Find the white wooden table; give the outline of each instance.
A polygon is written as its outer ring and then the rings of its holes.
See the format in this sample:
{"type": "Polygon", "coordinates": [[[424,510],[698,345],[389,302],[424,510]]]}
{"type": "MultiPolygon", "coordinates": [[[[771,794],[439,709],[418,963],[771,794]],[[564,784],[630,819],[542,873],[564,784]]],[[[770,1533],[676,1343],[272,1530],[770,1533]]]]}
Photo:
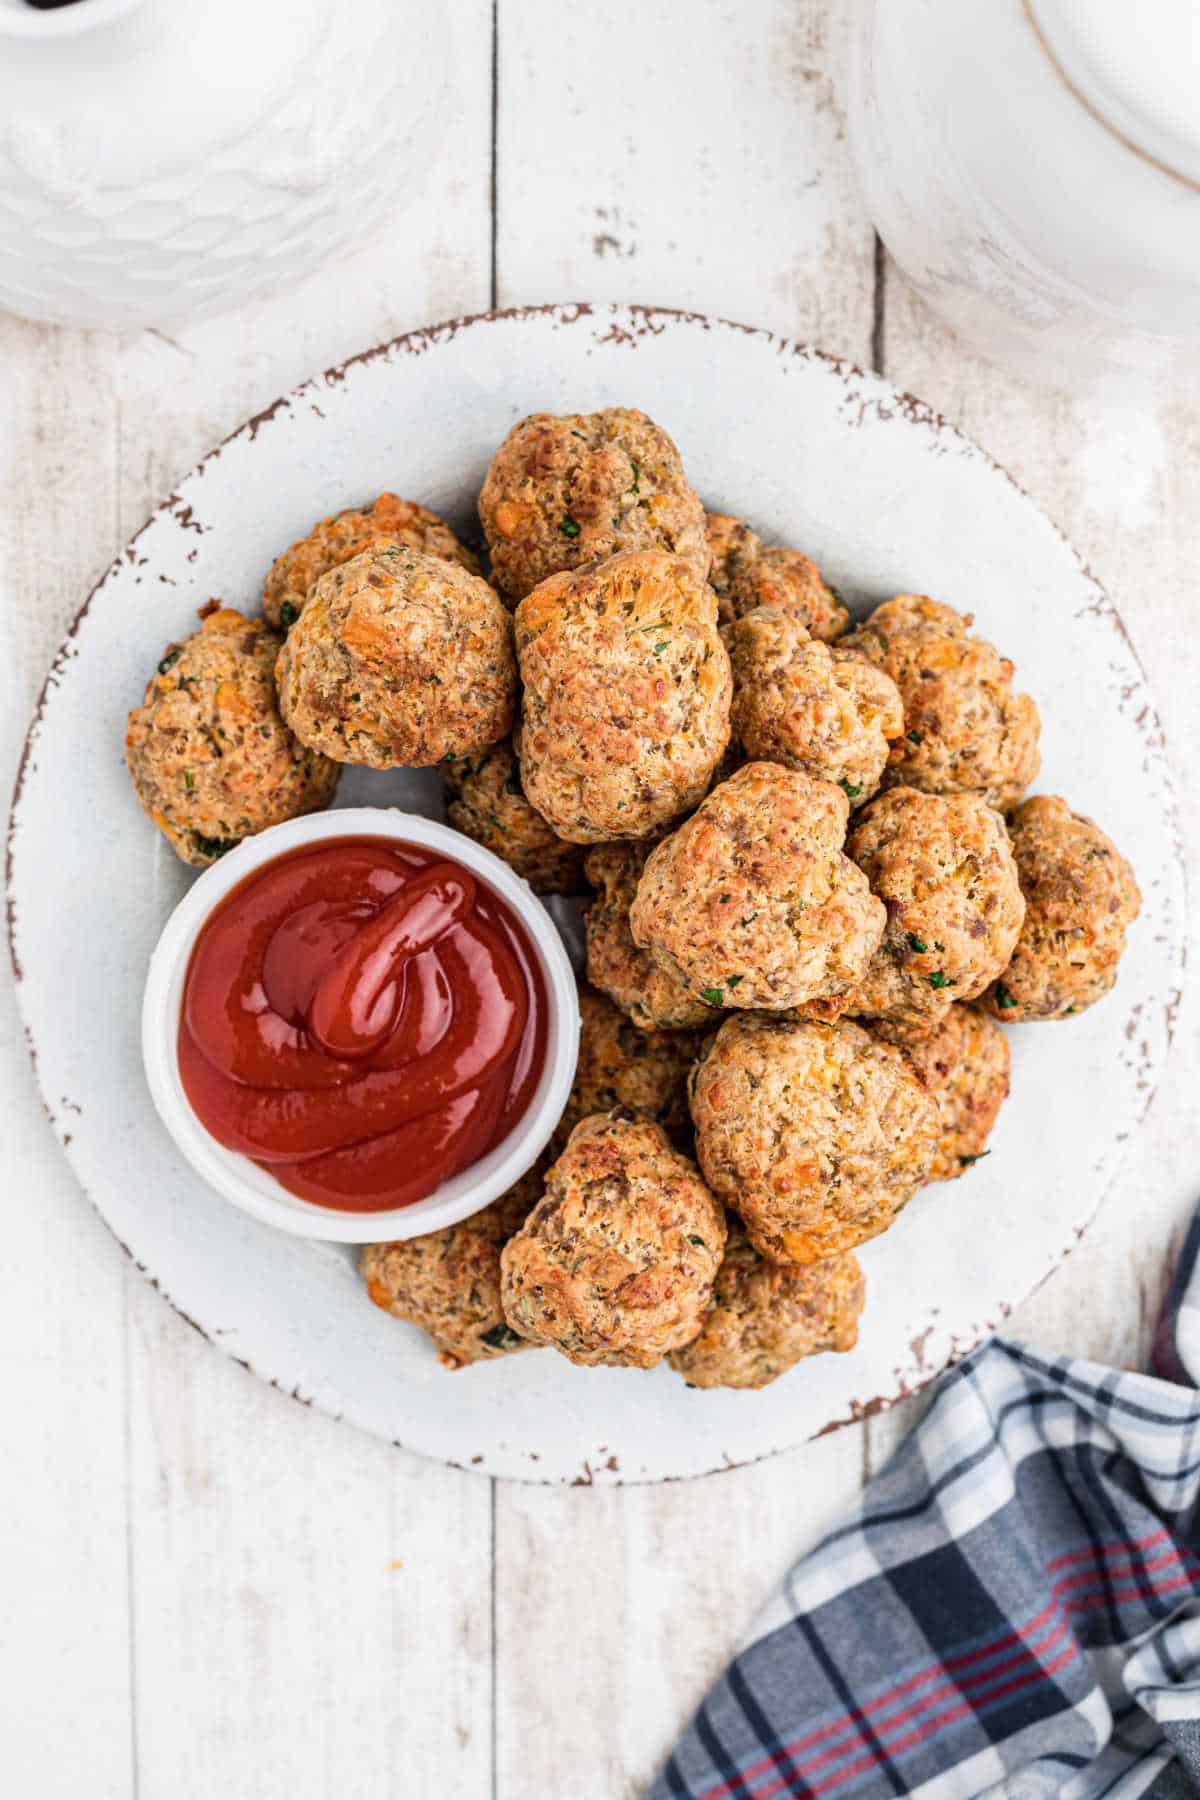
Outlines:
{"type": "MultiPolygon", "coordinates": [[[[317,1416],[228,1363],[168,1309],[81,1199],[42,1119],[9,991],[0,1008],[0,1164],[5,1221],[0,1327],[4,1411],[0,1482],[0,1781],[20,1800],[209,1800],[220,1793],[266,1800],[636,1795],[781,1569],[846,1503],[913,1418],[907,1407],[770,1462],[696,1483],[608,1492],[506,1486],[415,1460],[317,1416]]],[[[83,335],[0,319],[0,579],[4,685],[0,729],[6,783],[46,664],[82,595],[153,504],[218,437],[308,373],[408,327],[493,305],[588,297],[688,306],[764,325],[877,366],[980,438],[1067,530],[1121,607],[1154,682],[1184,795],[1193,878],[1200,873],[1200,829],[1190,772],[1200,764],[1200,389],[1138,413],[1029,392],[970,356],[907,293],[878,249],[851,180],[839,101],[842,0],[580,0],[456,0],[457,76],[449,139],[418,200],[365,250],[272,301],[167,334],[83,335]]],[[[1196,1009],[1185,1001],[1168,1075],[1096,1225],[1064,1267],[1010,1322],[1028,1339],[1125,1363],[1139,1360],[1200,1175],[1196,1009]]],[[[114,928],[97,894],[97,931],[114,928]]]]}

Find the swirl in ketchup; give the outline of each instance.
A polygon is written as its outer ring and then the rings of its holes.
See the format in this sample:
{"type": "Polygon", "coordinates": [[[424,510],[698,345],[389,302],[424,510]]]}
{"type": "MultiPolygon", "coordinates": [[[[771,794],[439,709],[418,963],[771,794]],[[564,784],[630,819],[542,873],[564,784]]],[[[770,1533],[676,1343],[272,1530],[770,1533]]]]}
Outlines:
{"type": "Polygon", "coordinates": [[[195,1114],[215,1140],[265,1166],[290,1192],[325,1206],[354,1211],[379,1210],[414,1203],[478,1159],[509,1133],[528,1107],[542,1070],[546,1048],[546,995],[541,970],[522,925],[498,896],[457,862],[429,850],[379,838],[329,840],[270,862],[248,877],[213,911],[197,937],[186,977],[177,1048],[182,1083],[195,1114]]]}

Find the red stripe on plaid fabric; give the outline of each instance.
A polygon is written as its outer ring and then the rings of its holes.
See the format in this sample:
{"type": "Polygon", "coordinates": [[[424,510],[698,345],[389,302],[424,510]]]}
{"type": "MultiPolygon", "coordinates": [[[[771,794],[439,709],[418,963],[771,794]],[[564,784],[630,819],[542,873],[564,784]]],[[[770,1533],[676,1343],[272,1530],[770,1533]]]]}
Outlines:
{"type": "MultiPolygon", "coordinates": [[[[1002,1665],[966,1679],[983,1690],[969,1697],[961,1697],[964,1684],[950,1679],[911,1703],[884,1724],[874,1719],[873,1728],[883,1751],[889,1755],[907,1748],[930,1730],[984,1706],[1034,1681],[1056,1673],[1077,1651],[1073,1642],[1051,1662],[1044,1660],[1070,1629],[1064,1616],[1036,1654],[1024,1648],[1002,1665]],[[920,1714],[935,1706],[944,1708],[947,1702],[955,1702],[950,1711],[943,1711],[937,1719],[924,1721],[917,1736],[897,1738],[893,1735],[920,1714]],[[1009,1680],[999,1680],[1025,1663],[1023,1671],[1009,1680]]],[[[798,1765],[806,1779],[825,1765],[854,1752],[854,1743],[829,1747],[818,1756],[806,1758],[798,1765]]],[[[777,1785],[756,1791],[756,1800],[765,1800],[779,1790],[777,1785]]],[[[851,1771],[842,1770],[834,1778],[841,1779],[851,1771]]],[[[786,1754],[795,1757],[788,1745],[786,1754]]]]}
{"type": "MultiPolygon", "coordinates": [[[[1192,1572],[1188,1570],[1184,1558],[1173,1548],[1158,1557],[1146,1561],[1114,1557],[1111,1562],[1104,1565],[1105,1573],[1120,1580],[1127,1580],[1134,1575],[1150,1575],[1167,1568],[1182,1567],[1186,1579],[1192,1579],[1192,1572]]],[[[1080,1583],[1086,1584],[1096,1581],[1099,1571],[1085,1569],[1063,1577],[1055,1583],[1052,1592],[1061,1593],[1080,1583]]],[[[1160,1584],[1156,1582],[1145,1583],[1139,1582],[1135,1584],[1134,1597],[1139,1598],[1160,1591],[1160,1584]]],[[[1121,1591],[1128,1598],[1129,1589],[1121,1591]]]]}
{"type": "MultiPolygon", "coordinates": [[[[946,1710],[937,1717],[924,1722],[905,1737],[889,1744],[886,1749],[889,1756],[904,1752],[956,1720],[973,1712],[975,1708],[971,1703],[961,1702],[946,1710]]],[[[1045,1677],[1052,1677],[1064,1667],[1076,1653],[1076,1647],[1072,1642],[1052,1664],[1031,1669],[1006,1685],[988,1698],[995,1699],[1011,1692],[1016,1692],[1045,1677]]],[[[873,1752],[811,1787],[813,1795],[821,1795],[874,1765],[880,1760],[878,1753],[873,1752]]],[[[771,1793],[780,1791],[776,1788],[762,1790],[755,1800],[768,1800],[771,1793]]]]}
{"type": "MultiPolygon", "coordinates": [[[[865,1747],[855,1760],[815,1783],[808,1780],[822,1765],[837,1761],[854,1750],[853,1743],[828,1749],[819,1756],[796,1763],[813,1795],[821,1795],[879,1763],[884,1755],[892,1758],[916,1746],[931,1734],[1042,1679],[1054,1677],[1079,1653],[1079,1647],[1072,1639],[1050,1663],[1030,1657],[1028,1667],[1013,1679],[991,1686],[996,1675],[1014,1667],[1024,1658],[1016,1657],[1004,1665],[1004,1670],[993,1669],[931,1691],[883,1724],[877,1720],[872,1723],[880,1748],[865,1747]],[[894,1736],[897,1728],[937,1704],[942,1710],[902,1737],[894,1736]],[[982,1690],[965,1698],[954,1699],[970,1683],[979,1683],[982,1690]]],[[[1109,1605],[1110,1598],[1144,1598],[1146,1589],[1115,1596],[1110,1592],[1067,1598],[1065,1604],[1071,1614],[1109,1605]]],[[[1161,1595],[1193,1586],[1191,1577],[1184,1573],[1168,1583],[1154,1585],[1153,1593],[1161,1595]]],[[[777,1781],[754,1790],[754,1800],[770,1800],[782,1791],[784,1783],[777,1781]]],[[[1059,1641],[1068,1627],[1065,1618],[1039,1651],[1040,1658],[1059,1641]]]]}
{"type": "MultiPolygon", "coordinates": [[[[822,1742],[828,1745],[817,1759],[804,1759],[797,1765],[806,1773],[854,1752],[855,1743],[828,1744],[828,1739],[855,1735],[863,1742],[856,1720],[870,1715],[872,1728],[890,1756],[906,1747],[909,1741],[891,1742],[896,1728],[937,1701],[977,1684],[981,1689],[1028,1657],[1033,1664],[1010,1688],[1055,1674],[1079,1651],[1073,1641],[1050,1666],[1040,1660],[1059,1642],[1068,1623],[1060,1613],[1058,1626],[1040,1647],[1033,1642],[1064,1604],[1069,1613],[1092,1610],[1115,1601],[1125,1603],[1169,1594],[1194,1584],[1186,1564],[1200,1564],[1190,1552],[1181,1553],[1173,1544],[1165,1554],[1141,1566],[1147,1573],[1181,1563],[1186,1571],[1169,1581],[1127,1586],[1095,1595],[1069,1594],[1068,1588],[1101,1579],[1099,1572],[1080,1571],[1053,1584],[1048,1604],[1027,1623],[983,1646],[933,1664],[856,1709],[781,1747],[792,1761],[822,1742]],[[1019,1646],[1018,1654],[1002,1665],[954,1680],[953,1686],[937,1688],[884,1723],[875,1715],[889,1711],[908,1695],[951,1672],[1019,1646]]],[[[1002,1686],[993,1692],[980,1691],[937,1721],[926,1721],[922,1735],[1003,1696],[1010,1689],[1002,1686]]],[[[1169,1537],[1165,1530],[1140,1541],[1115,1540],[1104,1562],[1134,1562],[1137,1553],[1169,1537]],[[1117,1553],[1117,1542],[1126,1545],[1125,1555],[1117,1553]]],[[[751,1783],[777,1766],[770,1756],[740,1772],[742,1783],[751,1783]]],[[[725,1800],[732,1789],[723,1781],[707,1789],[698,1800],[725,1800]]],[[[1107,1545],[1053,1559],[1057,1567],[1088,1553],[1097,1559],[1107,1545]]],[[[830,1777],[815,1793],[849,1777],[856,1764],[830,1777]]],[[[756,1791],[755,1800],[767,1800],[782,1787],[778,1782],[756,1791]]],[[[878,1752],[870,1750],[868,1766],[879,1760],[878,1752]]]]}
{"type": "MultiPolygon", "coordinates": [[[[924,1720],[902,1737],[892,1740],[878,1750],[868,1747],[852,1762],[817,1781],[810,1780],[822,1762],[829,1760],[829,1754],[798,1763],[797,1767],[810,1793],[817,1796],[830,1792],[838,1786],[878,1765],[882,1758],[904,1753],[935,1733],[976,1711],[974,1703],[954,1698],[957,1689],[950,1686],[930,1696],[909,1712],[923,1709],[937,1700],[951,1700],[935,1717],[924,1720]]],[[[1049,1664],[1031,1669],[1019,1677],[1001,1686],[989,1699],[1000,1698],[1029,1686],[1033,1681],[1056,1674],[1068,1663],[1075,1652],[1074,1644],[1067,1646],[1059,1657],[1049,1664]]],[[[766,1785],[754,1788],[754,1800],[773,1800],[785,1790],[785,1780],[776,1780],[766,1785]]]]}
{"type": "Polygon", "coordinates": [[[1124,1552],[1126,1556],[1131,1557],[1169,1539],[1170,1535],[1166,1528],[1161,1528],[1141,1539],[1135,1540],[1105,1540],[1098,1544],[1092,1542],[1048,1560],[1043,1564],[1048,1574],[1053,1574],[1063,1568],[1080,1561],[1096,1560],[1102,1552],[1107,1562],[1112,1555],[1124,1552]]]}
{"type": "MultiPolygon", "coordinates": [[[[1122,1602],[1128,1602],[1146,1598],[1147,1589],[1122,1589],[1076,1598],[1068,1598],[1067,1605],[1071,1611],[1085,1611],[1109,1604],[1112,1599],[1122,1602]]],[[[1157,1599],[1187,1588],[1196,1589],[1196,1578],[1188,1573],[1184,1573],[1169,1582],[1154,1585],[1150,1591],[1157,1599]]]]}
{"type": "MultiPolygon", "coordinates": [[[[846,1713],[781,1748],[792,1759],[828,1740],[858,1733],[857,1717],[871,1715],[872,1728],[883,1738],[915,1713],[950,1692],[957,1692],[964,1683],[937,1690],[884,1723],[873,1715],[886,1713],[919,1688],[944,1677],[952,1661],[964,1662],[1020,1644],[1024,1656],[1044,1654],[1059,1641],[1068,1625],[1063,1616],[1046,1644],[1037,1649],[1032,1644],[1057,1609],[1054,1599],[1032,1621],[981,1650],[930,1665],[857,1709],[854,1714],[846,1713]]],[[[771,1772],[776,1765],[770,1756],[740,1772],[742,1783],[753,1782],[760,1776],[771,1772]]],[[[698,1800],[725,1800],[733,1790],[723,1781],[705,1790],[698,1800]]],[[[827,1748],[817,1763],[853,1754],[855,1746],[852,1742],[827,1748]]],[[[997,1671],[987,1669],[968,1679],[982,1683],[991,1680],[997,1671]]],[[[1041,1675],[1044,1666],[1037,1662],[1032,1673],[1041,1675]]],[[[778,1788],[770,1788],[764,1794],[776,1792],[778,1788]]],[[[988,1697],[978,1696],[976,1704],[988,1697]]]]}

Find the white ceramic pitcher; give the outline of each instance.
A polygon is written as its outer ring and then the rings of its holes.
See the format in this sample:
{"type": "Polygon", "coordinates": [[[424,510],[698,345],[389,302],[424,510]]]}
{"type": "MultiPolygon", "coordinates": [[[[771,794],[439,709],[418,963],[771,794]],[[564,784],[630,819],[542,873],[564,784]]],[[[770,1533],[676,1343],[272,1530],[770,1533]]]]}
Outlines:
{"type": "Polygon", "coordinates": [[[917,289],[976,346],[1027,375],[1068,387],[1115,374],[1159,375],[1200,348],[1200,6],[1189,0],[861,0],[850,71],[850,125],[861,179],[880,236],[917,289]]]}
{"type": "Polygon", "coordinates": [[[131,0],[83,0],[46,12],[19,0],[0,0],[0,308],[73,326],[138,327],[208,310],[299,278],[318,261],[369,232],[419,181],[436,141],[448,66],[445,9],[415,0],[131,0]]]}

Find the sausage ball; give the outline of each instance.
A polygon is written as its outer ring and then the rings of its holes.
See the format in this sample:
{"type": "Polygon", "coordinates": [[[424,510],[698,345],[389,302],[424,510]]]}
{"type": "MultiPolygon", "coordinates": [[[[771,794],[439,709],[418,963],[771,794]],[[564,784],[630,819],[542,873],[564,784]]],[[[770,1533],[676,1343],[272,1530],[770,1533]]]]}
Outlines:
{"type": "Polygon", "coordinates": [[[280,639],[262,622],[213,603],[202,615],[202,626],[186,640],[168,645],[146,689],[142,704],[129,713],[125,743],[126,760],[141,806],[184,862],[204,867],[246,837],[288,819],[324,808],[332,798],[340,771],[335,763],[297,740],[281,718],[274,676],[280,639]]]}
{"type": "Polygon", "coordinates": [[[1081,1012],[1103,997],[1114,985],[1128,926],[1137,918],[1142,900],[1132,869],[1108,837],[1090,819],[1074,813],[1061,798],[1037,796],[1027,801],[1014,813],[1009,830],[1027,911],[1012,959],[984,1000],[987,1007],[1000,1021],[1052,1020],[1081,1012]]]}
{"type": "Polygon", "coordinates": [[[584,1118],[573,1130],[567,1146],[547,1174],[545,1194],[502,1253],[502,1300],[509,1325],[533,1342],[553,1345],[574,1364],[649,1367],[699,1334],[726,1242],[725,1214],[688,1158],[674,1150],[659,1125],[617,1113],[584,1118]]]}
{"type": "Polygon", "coordinates": [[[565,1112],[556,1132],[554,1143],[561,1148],[579,1119],[621,1108],[658,1123],[676,1146],[687,1149],[692,1138],[686,1079],[702,1042],[699,1031],[642,1031],[604,997],[587,987],[579,988],[581,1035],[575,1079],[565,1112]]]}
{"type": "Polygon", "coordinates": [[[445,765],[448,822],[507,862],[540,895],[575,895],[583,891],[583,849],[558,837],[523,796],[517,757],[507,741],[480,752],[463,755],[445,765]]]}
{"type": "Polygon", "coordinates": [[[776,605],[764,605],[742,616],[732,627],[730,648],[733,678],[732,730],[749,758],[777,762],[842,787],[853,807],[872,797],[880,785],[892,742],[904,734],[904,712],[899,693],[889,676],[859,656],[813,639],[795,612],[776,605]]]}
{"type": "Polygon", "coordinates": [[[984,640],[969,635],[970,616],[922,596],[902,595],[881,604],[845,642],[887,673],[899,689],[905,707],[905,734],[884,777],[884,786],[902,785],[937,794],[975,793],[1004,813],[1014,806],[1039,769],[1039,710],[1030,696],[1012,691],[1013,665],[984,640]]]}
{"type": "Polygon", "coordinates": [[[585,874],[596,892],[584,915],[588,980],[615,1003],[641,1030],[679,1030],[712,1022],[712,1007],[693,995],[684,976],[661,965],[655,957],[634,942],[628,918],[651,844],[616,843],[597,847],[586,853],[585,874]]]}
{"type": "Polygon", "coordinates": [[[862,812],[846,847],[886,907],[887,923],[883,939],[847,1010],[911,1035],[933,1030],[955,1001],[974,999],[1008,966],[1026,913],[1012,851],[1001,817],[977,795],[933,796],[902,787],[884,792],[862,812]]]}
{"type": "Polygon", "coordinates": [[[663,552],[622,553],[591,569],[551,577],[520,603],[516,613],[516,640],[524,691],[519,746],[522,780],[527,798],[561,836],[578,843],[651,836],[701,799],[728,744],[731,683],[728,657],[717,631],[715,597],[692,562],[663,552]]]}
{"type": "Polygon", "coordinates": [[[479,573],[477,560],[439,516],[423,506],[385,491],[365,508],[345,510],[317,522],[308,533],[276,558],[263,583],[263,611],[274,628],[287,631],[303,610],[312,587],[323,574],[369,549],[387,545],[400,546],[456,562],[471,573],[479,573]]]}
{"type": "Polygon", "coordinates": [[[711,1188],[740,1213],[752,1246],[771,1261],[807,1264],[835,1256],[883,1232],[929,1174],[939,1130],[937,1107],[902,1052],[848,1021],[827,1025],[733,1015],[721,1027],[691,1079],[691,1102],[699,1163],[711,1188]]]}
{"type": "Polygon", "coordinates": [[[424,1330],[438,1349],[440,1363],[451,1369],[529,1347],[506,1321],[500,1300],[500,1258],[503,1245],[519,1229],[543,1190],[540,1171],[530,1171],[508,1192],[476,1214],[448,1228],[406,1240],[366,1245],[359,1264],[369,1298],[381,1309],[424,1330]]]}
{"type": "Polygon", "coordinates": [[[756,762],[745,765],[709,795],[695,814],[650,854],[629,914],[634,943],[651,951],[660,965],[710,1006],[782,1010],[818,999],[837,1012],[860,981],[881,938],[887,916],[861,871],[841,852],[850,805],[844,793],[832,784],[775,764],[756,762]]]}
{"type": "Polygon", "coordinates": [[[379,768],[432,765],[474,751],[509,734],[517,685],[509,617],[489,584],[455,564],[399,546],[372,549],[322,575],[280,651],[277,668],[281,712],[301,741],[339,761],[379,768]]]}
{"type": "Polygon", "coordinates": [[[985,1154],[987,1141],[1010,1086],[1010,1048],[1003,1030],[974,1006],[954,1005],[931,1034],[907,1041],[902,1037],[894,1039],[907,1055],[936,1104],[940,1121],[940,1135],[928,1178],[933,1181],[956,1179],[985,1154]]]}
{"type": "Polygon", "coordinates": [[[784,1265],[767,1261],[753,1248],[739,1223],[731,1219],[727,1247],[700,1336],[667,1357],[671,1366],[692,1388],[760,1388],[772,1382],[805,1357],[825,1351],[845,1352],[854,1348],[866,1291],[858,1261],[850,1252],[807,1265],[784,1265]]]}
{"type": "Polygon", "coordinates": [[[764,547],[756,534],[743,521],[725,514],[707,514],[706,533],[712,561],[709,579],[718,596],[721,623],[727,626],[765,603],[792,613],[813,637],[828,643],[841,636],[849,624],[849,613],[839,594],[824,581],[816,565],[798,551],[781,547],[764,547]]]}
{"type": "Polygon", "coordinates": [[[489,545],[494,581],[513,605],[548,577],[628,551],[659,550],[687,559],[703,579],[708,566],[703,507],[686,479],[678,450],[667,433],[637,409],[613,408],[587,415],[534,414],[516,423],[492,458],[479,499],[479,513],[489,545]]]}

